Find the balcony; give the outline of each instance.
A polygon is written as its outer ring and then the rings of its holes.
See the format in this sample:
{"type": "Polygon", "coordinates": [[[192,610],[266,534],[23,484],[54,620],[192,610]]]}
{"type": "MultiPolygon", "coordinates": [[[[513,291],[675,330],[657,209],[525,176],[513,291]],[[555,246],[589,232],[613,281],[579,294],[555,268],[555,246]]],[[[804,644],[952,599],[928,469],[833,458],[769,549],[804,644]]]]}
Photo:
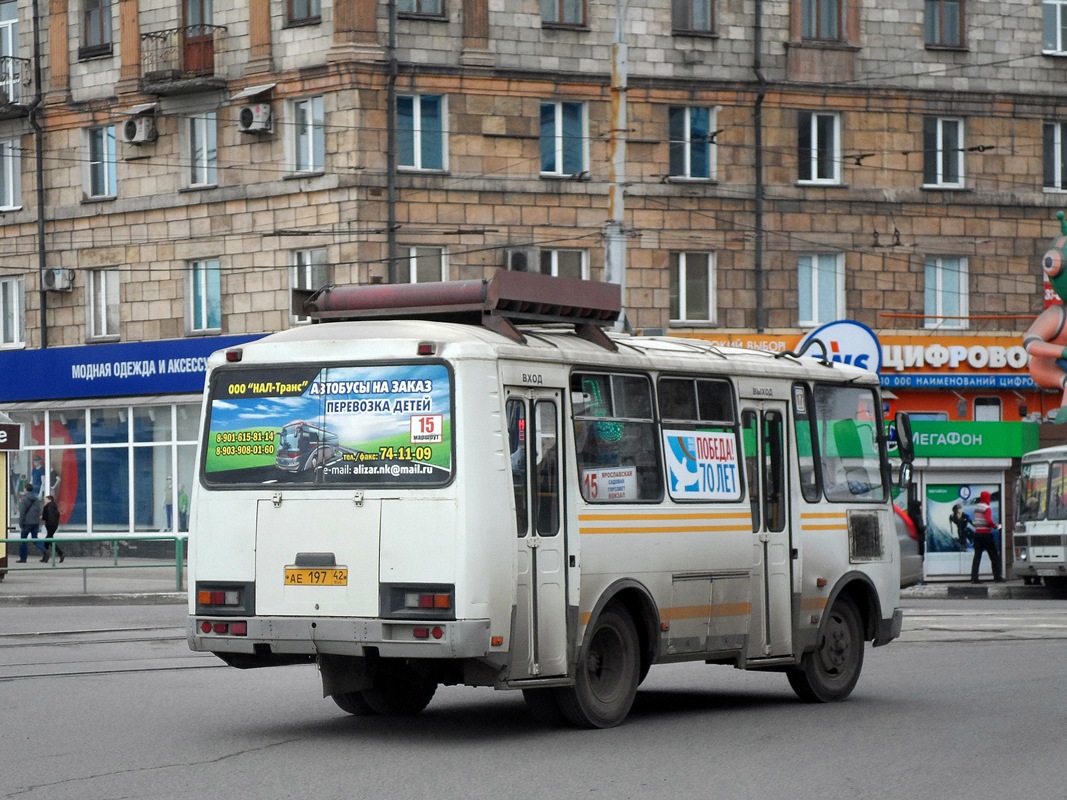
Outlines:
{"type": "Polygon", "coordinates": [[[211,25],[193,25],[142,34],[142,88],[147,94],[172,95],[200,92],[224,87],[226,82],[218,66],[225,42],[226,27],[211,25]]]}
{"type": "Polygon", "coordinates": [[[34,94],[32,83],[32,72],[29,59],[18,58],[11,56],[0,56],[0,119],[8,119],[28,115],[28,106],[34,94]]]}

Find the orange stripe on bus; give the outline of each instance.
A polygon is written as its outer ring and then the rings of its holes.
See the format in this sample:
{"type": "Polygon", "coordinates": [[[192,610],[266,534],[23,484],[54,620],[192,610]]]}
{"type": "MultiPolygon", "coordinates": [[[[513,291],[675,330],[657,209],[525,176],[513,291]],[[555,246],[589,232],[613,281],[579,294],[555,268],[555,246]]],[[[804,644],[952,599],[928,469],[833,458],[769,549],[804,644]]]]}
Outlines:
{"type": "Polygon", "coordinates": [[[578,515],[579,520],[595,521],[652,520],[700,519],[732,519],[739,520],[748,519],[750,517],[736,512],[712,513],[693,513],[666,512],[662,513],[582,513],[578,515]]]}
{"type": "Polygon", "coordinates": [[[714,532],[731,532],[740,530],[740,526],[730,526],[716,525],[714,526],[683,526],[661,527],[634,527],[630,526],[621,528],[616,527],[604,528],[580,527],[579,534],[629,534],[654,533],[714,532]]]}
{"type": "Polygon", "coordinates": [[[827,598],[817,598],[802,598],[800,605],[800,609],[805,611],[818,610],[823,610],[826,606],[827,602],[827,598]]]}

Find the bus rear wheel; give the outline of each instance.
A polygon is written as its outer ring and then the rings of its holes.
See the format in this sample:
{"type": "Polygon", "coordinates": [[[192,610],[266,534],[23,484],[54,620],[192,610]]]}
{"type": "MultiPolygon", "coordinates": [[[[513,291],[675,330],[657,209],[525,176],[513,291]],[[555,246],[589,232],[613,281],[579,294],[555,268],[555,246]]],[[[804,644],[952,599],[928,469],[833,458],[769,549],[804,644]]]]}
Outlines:
{"type": "Polygon", "coordinates": [[[846,597],[840,597],[834,604],[820,632],[819,641],[815,650],[804,655],[799,667],[789,670],[787,674],[790,685],[801,700],[812,703],[824,703],[845,700],[854,689],[861,671],[864,654],[864,640],[859,613],[853,601],[846,597]]]}
{"type": "Polygon", "coordinates": [[[374,679],[372,688],[363,691],[362,696],[368,707],[375,713],[385,716],[412,716],[422,711],[429,703],[437,690],[437,683],[423,676],[408,664],[391,664],[387,666],[383,664],[374,679]]]}
{"type": "Polygon", "coordinates": [[[351,692],[330,695],[339,708],[347,713],[357,716],[373,716],[378,714],[369,704],[364,697],[362,691],[355,691],[351,692]]]}
{"type": "Polygon", "coordinates": [[[576,726],[590,728],[608,728],[621,724],[629,712],[635,699],[640,673],[639,641],[633,619],[622,607],[613,604],[605,608],[588,634],[588,639],[578,663],[573,687],[559,690],[556,696],[560,709],[566,719],[576,726]]]}

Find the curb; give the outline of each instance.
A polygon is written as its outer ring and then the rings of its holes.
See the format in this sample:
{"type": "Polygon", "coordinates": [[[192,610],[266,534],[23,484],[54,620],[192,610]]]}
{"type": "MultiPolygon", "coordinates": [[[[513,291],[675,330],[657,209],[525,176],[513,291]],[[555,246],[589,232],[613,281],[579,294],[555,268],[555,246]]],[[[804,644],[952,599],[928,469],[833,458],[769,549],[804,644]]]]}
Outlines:
{"type": "Polygon", "coordinates": [[[164,593],[152,592],[150,593],[93,593],[58,595],[12,595],[0,596],[0,607],[55,606],[133,605],[163,605],[167,604],[184,605],[188,603],[188,594],[175,592],[164,593]]]}
{"type": "Polygon", "coordinates": [[[1045,586],[1031,586],[1009,583],[998,583],[984,582],[980,584],[928,584],[912,586],[901,590],[900,595],[902,599],[1031,599],[1050,600],[1055,599],[1045,586]]]}

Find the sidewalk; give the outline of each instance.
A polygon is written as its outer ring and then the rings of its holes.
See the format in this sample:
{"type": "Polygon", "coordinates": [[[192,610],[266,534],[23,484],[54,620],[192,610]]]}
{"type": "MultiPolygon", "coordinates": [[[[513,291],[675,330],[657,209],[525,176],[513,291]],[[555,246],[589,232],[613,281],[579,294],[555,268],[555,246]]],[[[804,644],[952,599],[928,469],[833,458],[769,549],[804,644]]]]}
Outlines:
{"type": "Polygon", "coordinates": [[[958,599],[1054,599],[1046,587],[1039,585],[1034,586],[1024,585],[1022,579],[1009,580],[1002,583],[995,583],[989,577],[978,584],[972,584],[966,579],[942,580],[931,580],[922,585],[916,585],[901,590],[901,598],[906,599],[927,599],[931,598],[958,599]]]}
{"type": "Polygon", "coordinates": [[[178,590],[176,568],[172,562],[169,566],[139,566],[138,561],[159,565],[162,561],[121,557],[116,568],[112,558],[68,556],[63,564],[40,563],[40,552],[31,547],[29,561],[25,564],[15,563],[10,550],[6,575],[0,581],[0,607],[35,605],[182,604],[187,602],[188,575],[183,566],[182,591],[178,590]]]}

